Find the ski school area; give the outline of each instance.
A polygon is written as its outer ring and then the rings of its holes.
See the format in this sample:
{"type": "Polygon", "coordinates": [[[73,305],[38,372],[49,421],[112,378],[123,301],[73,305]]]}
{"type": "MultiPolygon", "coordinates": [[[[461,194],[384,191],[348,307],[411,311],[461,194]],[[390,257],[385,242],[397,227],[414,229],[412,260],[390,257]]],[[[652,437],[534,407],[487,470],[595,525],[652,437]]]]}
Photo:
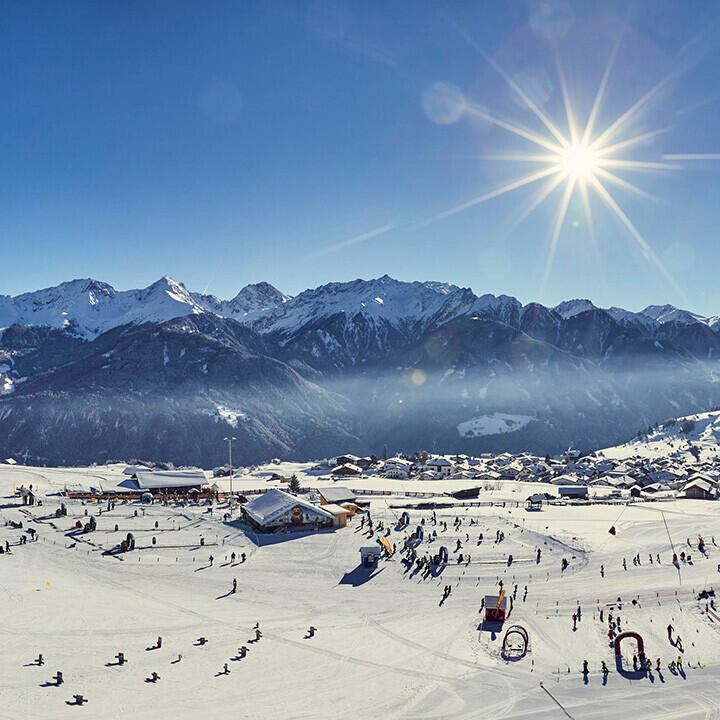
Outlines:
{"type": "Polygon", "coordinates": [[[495,505],[463,504],[423,507],[386,481],[393,494],[373,495],[342,525],[263,533],[243,520],[241,510],[210,497],[192,502],[130,498],[96,502],[66,497],[60,490],[79,476],[92,472],[109,486],[122,477],[118,468],[63,469],[0,466],[0,544],[2,661],[0,718],[59,718],[83,715],[96,719],[177,717],[316,718],[371,716],[377,718],[607,718],[619,713],[636,718],[702,718],[719,716],[720,646],[720,519],[711,500],[677,499],[662,503],[529,505],[517,501],[537,491],[538,484],[512,483],[494,494],[495,505]],[[17,491],[32,487],[32,501],[17,491]]]}

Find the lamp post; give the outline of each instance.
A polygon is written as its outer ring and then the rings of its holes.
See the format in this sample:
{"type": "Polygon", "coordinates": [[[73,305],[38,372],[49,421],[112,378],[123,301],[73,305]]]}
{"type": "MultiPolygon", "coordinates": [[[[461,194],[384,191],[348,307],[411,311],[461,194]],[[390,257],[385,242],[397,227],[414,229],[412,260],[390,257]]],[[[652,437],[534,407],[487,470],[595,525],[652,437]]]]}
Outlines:
{"type": "Polygon", "coordinates": [[[230,471],[230,505],[232,508],[232,499],[233,495],[232,484],[233,475],[232,458],[232,442],[238,438],[235,437],[225,437],[224,441],[228,442],[229,461],[230,471]]]}

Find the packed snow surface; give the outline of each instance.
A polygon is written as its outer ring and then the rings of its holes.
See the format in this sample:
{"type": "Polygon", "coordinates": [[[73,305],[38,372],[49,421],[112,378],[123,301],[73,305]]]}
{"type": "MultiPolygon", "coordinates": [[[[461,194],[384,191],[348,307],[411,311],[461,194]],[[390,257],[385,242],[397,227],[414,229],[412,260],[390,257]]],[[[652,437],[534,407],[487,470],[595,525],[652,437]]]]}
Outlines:
{"type": "MultiPolygon", "coordinates": [[[[397,546],[424,519],[425,539],[416,549],[421,556],[447,546],[451,560],[428,578],[406,566],[399,552],[368,572],[359,568],[359,548],[374,543],[356,515],[347,528],[323,532],[256,536],[235,522],[222,522],[228,507],[118,504],[113,508],[65,500],[68,517],[54,517],[62,499],[56,493],[68,484],[115,486],[125,479],[122,468],[56,469],[0,466],[2,540],[10,544],[11,553],[2,553],[2,659],[0,716],[10,718],[180,718],[530,718],[536,719],[629,717],[697,720],[717,716],[720,673],[720,619],[696,594],[718,578],[720,518],[715,502],[690,500],[607,504],[552,505],[535,512],[524,510],[526,495],[553,488],[539,484],[503,483],[480,499],[506,505],[439,508],[436,518],[448,526],[432,525],[432,510],[409,509],[410,529],[395,529],[402,509],[418,499],[399,495],[403,483],[371,478],[342,481],[354,489],[394,491],[396,495],[366,495],[373,521],[384,521],[390,543],[397,546]],[[609,613],[621,618],[621,629],[641,633],[654,667],[650,675],[619,675],[607,636],[609,613]],[[484,626],[479,608],[484,595],[497,593],[499,579],[515,600],[504,628],[484,626]],[[501,645],[505,630],[516,623],[528,630],[530,651],[520,659],[503,659],[501,645]],[[23,509],[12,488],[32,485],[43,505],[23,509]],[[137,548],[121,555],[105,554],[131,531],[137,548]],[[87,522],[86,512],[96,517],[97,531],[73,535],[76,521],[87,522]],[[676,552],[690,552],[693,561],[673,566],[669,534],[676,552]],[[683,652],[668,642],[666,625],[682,638],[683,652]],[[38,542],[18,543],[28,527],[38,532],[38,542]],[[682,674],[666,668],[679,654],[684,658],[682,674]],[[89,700],[83,708],[70,704],[77,693],[89,700]],[[572,616],[579,604],[583,614],[574,631],[572,616]],[[706,557],[697,550],[698,535],[706,539],[706,557]],[[580,671],[584,658],[590,665],[586,684],[580,671]],[[611,670],[605,682],[599,668],[603,659],[611,670]],[[51,679],[59,669],[64,674],[63,686],[51,679]],[[443,588],[449,584],[453,592],[441,603],[443,588]],[[263,636],[254,643],[256,622],[263,636]],[[121,651],[129,662],[116,664],[121,651]],[[44,665],[33,663],[42,652],[44,665]],[[235,577],[239,592],[230,592],[235,577]]],[[[274,467],[278,474],[296,473],[305,487],[333,485],[310,465],[284,463],[274,467]]],[[[239,492],[276,486],[268,467],[234,477],[234,489],[239,492]]],[[[620,669],[627,670],[633,642],[625,641],[620,669]]],[[[424,483],[440,492],[442,483],[424,483]]]]}
{"type": "Polygon", "coordinates": [[[495,413],[488,415],[480,416],[464,422],[460,423],[457,427],[459,435],[463,437],[475,437],[513,432],[521,429],[534,419],[530,416],[506,414],[507,413],[495,413]]]}

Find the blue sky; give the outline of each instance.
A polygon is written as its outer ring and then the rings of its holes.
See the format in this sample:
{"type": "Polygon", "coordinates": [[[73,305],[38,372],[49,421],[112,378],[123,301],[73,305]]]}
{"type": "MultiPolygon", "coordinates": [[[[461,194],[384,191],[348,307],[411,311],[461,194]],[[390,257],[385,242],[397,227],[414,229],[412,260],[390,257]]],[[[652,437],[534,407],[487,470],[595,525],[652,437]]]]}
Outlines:
{"type": "Polygon", "coordinates": [[[330,281],[391,275],[403,280],[432,279],[553,304],[573,296],[635,309],[666,301],[705,313],[720,313],[720,288],[715,275],[720,262],[720,160],[691,161],[672,171],[617,173],[654,197],[653,201],[615,186],[612,194],[672,276],[672,282],[646,257],[625,227],[594,198],[592,233],[578,194],[573,195],[544,290],[543,279],[561,187],[518,226],[512,226],[539,186],[533,184],[432,223],[437,215],[537,169],[535,165],[488,158],[499,153],[534,152],[532,144],[466,110],[477,108],[536,132],[545,129],[482,55],[497,62],[560,127],[566,128],[554,52],[559,55],[579,121],[586,118],[614,45],[619,48],[597,123],[598,132],[671,71],[682,70],[624,129],[627,137],[658,128],[671,128],[635,148],[634,157],[657,162],[667,153],[720,153],[720,65],[716,40],[718,11],[711,2],[663,0],[633,4],[580,1],[443,3],[431,2],[190,2],[131,0],[112,3],[3,2],[0,50],[2,98],[1,293],[14,294],[78,277],[95,277],[122,289],[147,285],[166,273],[194,289],[230,298],[246,283],[265,280],[290,293],[330,281]]]}

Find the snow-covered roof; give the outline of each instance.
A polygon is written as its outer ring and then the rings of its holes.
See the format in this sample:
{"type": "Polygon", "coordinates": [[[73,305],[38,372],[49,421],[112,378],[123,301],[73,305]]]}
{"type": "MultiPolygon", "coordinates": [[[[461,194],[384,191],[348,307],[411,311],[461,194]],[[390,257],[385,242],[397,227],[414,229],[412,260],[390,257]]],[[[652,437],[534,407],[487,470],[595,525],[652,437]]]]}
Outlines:
{"type": "Polygon", "coordinates": [[[260,525],[265,525],[275,520],[291,508],[298,506],[307,511],[329,518],[334,518],[333,514],[318,506],[276,488],[272,488],[262,495],[256,497],[244,505],[245,512],[260,525]]]}
{"type": "Polygon", "coordinates": [[[320,489],[319,493],[327,503],[338,503],[346,501],[355,501],[356,495],[353,491],[346,487],[330,487],[320,489]]]}
{"type": "Polygon", "coordinates": [[[440,458],[435,458],[427,462],[427,465],[430,466],[447,467],[452,465],[452,463],[443,457],[438,457],[440,458]]]}
{"type": "Polygon", "coordinates": [[[689,488],[696,487],[708,493],[714,493],[715,488],[711,483],[705,480],[699,479],[689,481],[683,488],[683,491],[686,492],[689,488]]]}
{"type": "Polygon", "coordinates": [[[346,515],[350,513],[350,510],[337,504],[333,503],[329,503],[322,506],[322,509],[334,515],[346,515]]]}
{"type": "Polygon", "coordinates": [[[184,487],[200,485],[204,485],[208,482],[204,472],[200,470],[189,470],[179,471],[138,471],[136,475],[138,488],[145,490],[173,487],[184,487]]]}

